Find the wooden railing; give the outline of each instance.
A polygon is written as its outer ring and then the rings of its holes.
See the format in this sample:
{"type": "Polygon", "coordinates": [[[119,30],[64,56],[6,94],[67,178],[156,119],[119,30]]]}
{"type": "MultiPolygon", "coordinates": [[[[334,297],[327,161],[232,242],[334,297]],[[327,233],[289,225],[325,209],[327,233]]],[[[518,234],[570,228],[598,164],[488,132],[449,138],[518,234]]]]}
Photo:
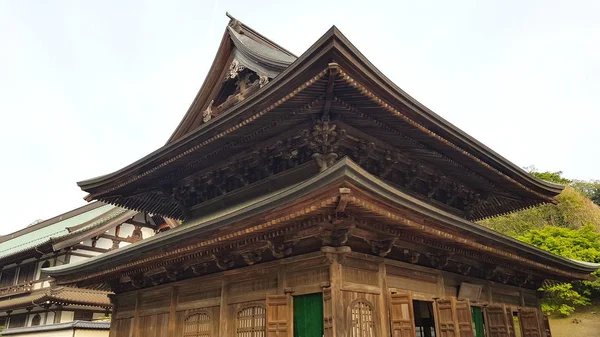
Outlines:
{"type": "Polygon", "coordinates": [[[44,282],[48,280],[39,279],[41,280],[29,281],[20,284],[8,286],[0,288],[0,297],[8,296],[13,295],[31,292],[36,284],[44,282]]]}

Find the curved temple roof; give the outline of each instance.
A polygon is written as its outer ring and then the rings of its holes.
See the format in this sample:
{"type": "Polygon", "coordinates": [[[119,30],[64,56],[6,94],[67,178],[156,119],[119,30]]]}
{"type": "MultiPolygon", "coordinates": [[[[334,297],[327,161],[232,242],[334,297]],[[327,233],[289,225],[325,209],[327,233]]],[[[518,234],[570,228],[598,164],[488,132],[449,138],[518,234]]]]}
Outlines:
{"type": "MultiPolygon", "coordinates": [[[[153,263],[163,263],[171,258],[181,259],[181,252],[186,252],[186,247],[161,254],[155,254],[163,247],[191,240],[196,250],[200,247],[211,248],[203,242],[215,242],[214,233],[226,235],[226,231],[214,231],[249,218],[260,217],[272,209],[283,209],[308,196],[320,195],[318,191],[336,190],[341,186],[351,186],[352,194],[358,197],[364,193],[375,198],[385,205],[391,205],[396,210],[408,210],[418,218],[429,220],[421,223],[411,219],[395,220],[390,223],[408,227],[416,233],[428,233],[440,240],[446,240],[446,244],[453,244],[482,252],[482,253],[560,278],[588,278],[590,273],[600,268],[600,264],[575,261],[557,256],[463,219],[404,193],[367,172],[348,158],[343,158],[332,167],[301,183],[221,210],[189,221],[183,225],[174,229],[128,246],[90,259],[83,263],[76,263],[44,269],[44,272],[56,278],[61,283],[77,282],[83,280],[105,280],[112,275],[119,275],[136,268],[150,268],[153,263]],[[445,228],[441,232],[425,223],[435,224],[436,228],[445,228]]],[[[365,201],[357,199],[353,203],[373,212],[377,206],[365,206],[365,201]]],[[[387,208],[383,214],[393,214],[387,208]]],[[[240,235],[247,235],[244,229],[240,235]]],[[[192,249],[187,254],[193,254],[192,249]]]]}
{"type": "MultiPolygon", "coordinates": [[[[383,125],[386,134],[399,134],[385,141],[397,141],[406,136],[419,145],[412,149],[402,149],[408,153],[421,156],[435,165],[444,165],[443,170],[458,175],[464,170],[477,179],[486,181],[491,200],[470,218],[479,219],[533,206],[546,202],[554,202],[554,198],[564,187],[535,178],[425,107],[395,85],[374,66],[334,27],[289,66],[285,66],[294,59],[293,55],[234,19],[227,30],[207,79],[187,114],[167,144],[145,157],[111,174],[79,182],[79,186],[88,193],[87,200],[99,200],[135,210],[152,212],[168,217],[183,219],[185,211],[158,186],[150,187],[154,184],[163,183],[176,172],[180,172],[202,158],[228,158],[234,154],[215,154],[223,151],[245,134],[256,132],[257,128],[271,118],[306,106],[308,97],[318,99],[331,94],[324,87],[328,81],[336,85],[334,102],[341,111],[350,110],[376,125],[383,125]],[[232,53],[244,53],[261,66],[269,65],[271,71],[277,71],[277,64],[284,70],[254,94],[203,124],[201,111],[208,105],[216,86],[221,83],[223,71],[227,70],[232,53]],[[330,67],[334,60],[336,71],[330,67]],[[244,33],[240,35],[233,27],[244,33]],[[430,153],[424,154],[423,148],[430,153]]],[[[288,129],[296,126],[288,124],[288,129]]]]}

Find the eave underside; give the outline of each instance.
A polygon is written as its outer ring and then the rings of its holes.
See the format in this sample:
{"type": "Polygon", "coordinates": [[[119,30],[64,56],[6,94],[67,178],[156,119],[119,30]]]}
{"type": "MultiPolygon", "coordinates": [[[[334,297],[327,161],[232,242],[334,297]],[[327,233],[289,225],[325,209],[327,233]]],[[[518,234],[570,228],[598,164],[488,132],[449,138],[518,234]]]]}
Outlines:
{"type": "Polygon", "coordinates": [[[220,186],[204,200],[219,196],[263,178],[239,179],[239,170],[250,171],[257,166],[274,165],[266,175],[278,173],[311,157],[318,150],[306,148],[316,124],[325,117],[335,124],[340,135],[338,157],[349,155],[372,173],[427,200],[447,205],[466,218],[475,220],[534,206],[552,200],[556,192],[543,191],[495,168],[415,122],[369,91],[337,65],[335,71],[329,68],[319,72],[294,89],[289,83],[286,88],[266,95],[259,106],[267,106],[257,112],[255,102],[243,102],[199,129],[179,144],[159,150],[147,164],[136,170],[142,174],[124,176],[107,184],[82,186],[90,193],[89,197],[138,211],[145,211],[183,220],[189,216],[189,202],[176,195],[184,185],[195,184],[194,189],[210,187],[218,179],[238,179],[227,186],[220,186]],[[286,158],[287,164],[282,162],[282,147],[289,152],[301,150],[303,158],[286,158]],[[271,162],[260,162],[266,158],[271,162]]]}
{"type": "Polygon", "coordinates": [[[349,246],[355,251],[412,263],[523,287],[535,288],[545,279],[564,280],[589,278],[589,270],[570,262],[477,226],[417,200],[380,181],[345,158],[330,170],[322,173],[311,182],[299,184],[290,189],[218,212],[213,216],[207,216],[189,221],[181,227],[118,251],[92,260],[75,274],[50,269],[49,273],[58,279],[59,283],[86,286],[106,281],[108,287],[142,287],[212,273],[237,267],[320,250],[322,246],[349,246]],[[317,189],[308,189],[308,184],[326,184],[317,189]],[[405,199],[393,201],[395,195],[405,199]]]}

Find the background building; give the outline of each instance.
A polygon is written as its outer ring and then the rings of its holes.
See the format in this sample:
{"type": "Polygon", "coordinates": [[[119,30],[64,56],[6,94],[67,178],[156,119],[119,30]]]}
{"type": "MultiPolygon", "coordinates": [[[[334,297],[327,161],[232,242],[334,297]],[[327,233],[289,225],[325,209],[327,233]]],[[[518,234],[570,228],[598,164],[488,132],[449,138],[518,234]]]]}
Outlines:
{"type": "Polygon", "coordinates": [[[109,325],[105,322],[97,324],[93,321],[105,320],[112,313],[107,291],[60,286],[53,285],[51,281],[41,274],[41,268],[64,265],[84,260],[152,236],[166,222],[160,217],[154,217],[99,202],[94,202],[82,207],[41,222],[36,223],[13,233],[0,237],[0,325],[9,330],[2,331],[2,335],[29,335],[41,336],[55,330],[64,332],[68,330],[86,329],[93,330],[96,335],[102,332],[106,335],[109,325]],[[76,323],[80,321],[86,321],[89,323],[76,323]]]}

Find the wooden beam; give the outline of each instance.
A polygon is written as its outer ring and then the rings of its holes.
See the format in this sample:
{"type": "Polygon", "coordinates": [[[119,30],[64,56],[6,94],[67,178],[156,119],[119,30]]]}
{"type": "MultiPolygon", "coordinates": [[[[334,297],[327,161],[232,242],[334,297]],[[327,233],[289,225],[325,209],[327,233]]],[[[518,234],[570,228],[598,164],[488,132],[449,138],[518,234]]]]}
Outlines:
{"type": "Polygon", "coordinates": [[[338,72],[339,67],[337,63],[331,63],[327,66],[329,67],[329,71],[327,87],[326,91],[325,102],[322,115],[324,120],[329,120],[330,116],[330,112],[333,96],[333,92],[336,76],[338,72]]]}
{"type": "Polygon", "coordinates": [[[87,246],[80,244],[78,244],[72,247],[75,249],[80,249],[85,250],[102,253],[108,252],[110,250],[106,249],[97,247],[93,247],[87,246]]]}
{"type": "Polygon", "coordinates": [[[134,243],[135,242],[132,238],[128,237],[121,237],[108,234],[102,234],[98,236],[101,238],[106,238],[104,239],[114,240],[122,242],[134,243]]]}

